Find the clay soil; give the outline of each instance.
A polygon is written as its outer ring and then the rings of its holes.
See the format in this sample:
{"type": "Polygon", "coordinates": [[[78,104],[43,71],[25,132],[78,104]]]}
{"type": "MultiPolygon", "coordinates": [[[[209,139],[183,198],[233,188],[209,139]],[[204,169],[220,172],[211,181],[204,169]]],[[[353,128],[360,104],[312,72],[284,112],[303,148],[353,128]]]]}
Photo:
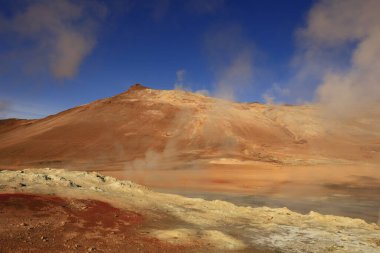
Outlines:
{"type": "Polygon", "coordinates": [[[198,252],[199,248],[195,245],[173,245],[151,237],[142,231],[149,221],[141,214],[116,208],[107,203],[95,200],[66,199],[55,196],[20,194],[0,194],[0,252],[121,252],[198,252]]]}

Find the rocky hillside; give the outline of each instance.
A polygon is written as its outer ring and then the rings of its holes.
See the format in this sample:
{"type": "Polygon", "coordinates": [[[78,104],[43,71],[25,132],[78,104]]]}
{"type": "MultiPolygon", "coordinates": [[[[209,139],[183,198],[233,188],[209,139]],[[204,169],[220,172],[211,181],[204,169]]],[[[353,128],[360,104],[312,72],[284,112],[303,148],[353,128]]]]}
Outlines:
{"type": "Polygon", "coordinates": [[[315,105],[294,106],[266,105],[255,103],[235,103],[179,90],[153,90],[140,85],[135,85],[122,94],[73,108],[45,118],[31,121],[0,120],[0,166],[10,168],[27,166],[42,167],[49,166],[58,167],[91,168],[95,166],[107,168],[124,168],[126,164],[133,167],[146,168],[163,165],[176,167],[184,164],[188,161],[215,159],[223,158],[284,164],[330,162],[361,161],[368,163],[380,163],[380,118],[339,121],[326,115],[315,105]]]}

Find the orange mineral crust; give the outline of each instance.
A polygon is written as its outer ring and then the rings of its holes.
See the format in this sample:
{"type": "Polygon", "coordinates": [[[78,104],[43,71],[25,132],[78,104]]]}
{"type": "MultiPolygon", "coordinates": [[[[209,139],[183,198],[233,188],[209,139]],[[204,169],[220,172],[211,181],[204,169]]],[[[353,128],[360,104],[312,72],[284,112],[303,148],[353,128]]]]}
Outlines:
{"type": "Polygon", "coordinates": [[[55,196],[24,194],[0,194],[0,252],[23,252],[27,249],[33,252],[70,252],[74,251],[85,252],[196,252],[196,245],[173,245],[151,237],[142,231],[145,227],[160,224],[154,224],[141,214],[116,208],[109,204],[98,200],[69,199],[55,196]]]}

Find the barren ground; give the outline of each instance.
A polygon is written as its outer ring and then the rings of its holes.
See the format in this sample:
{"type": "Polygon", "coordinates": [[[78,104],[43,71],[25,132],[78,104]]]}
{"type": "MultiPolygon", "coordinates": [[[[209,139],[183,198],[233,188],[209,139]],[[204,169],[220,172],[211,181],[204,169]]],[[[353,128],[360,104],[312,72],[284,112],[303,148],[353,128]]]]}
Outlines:
{"type": "Polygon", "coordinates": [[[97,250],[108,252],[118,252],[118,249],[147,252],[171,252],[175,251],[194,252],[320,252],[380,252],[380,228],[375,224],[369,224],[362,220],[333,216],[325,216],[314,212],[304,215],[293,212],[286,208],[273,209],[265,207],[252,208],[236,206],[227,202],[185,198],[177,195],[157,193],[128,181],[120,181],[96,173],[76,172],[46,169],[36,169],[21,171],[0,171],[1,207],[1,214],[0,240],[3,251],[10,252],[21,251],[25,247],[37,251],[42,248],[69,247],[79,251],[97,250]]]}
{"type": "Polygon", "coordinates": [[[34,252],[67,252],[71,251],[82,252],[195,252],[198,247],[194,245],[173,245],[151,237],[139,231],[152,225],[159,226],[170,221],[163,219],[158,222],[148,221],[142,214],[116,208],[107,203],[89,199],[85,200],[68,198],[62,198],[57,196],[13,193],[15,194],[0,194],[0,210],[1,214],[0,225],[0,248],[1,252],[24,252],[28,250],[34,252]]]}

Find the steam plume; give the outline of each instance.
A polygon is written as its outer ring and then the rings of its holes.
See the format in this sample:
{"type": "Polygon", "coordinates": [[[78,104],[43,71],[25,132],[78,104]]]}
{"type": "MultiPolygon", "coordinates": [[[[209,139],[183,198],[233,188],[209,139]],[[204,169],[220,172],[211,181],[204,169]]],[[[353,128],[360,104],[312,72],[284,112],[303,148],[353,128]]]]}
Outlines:
{"type": "MultiPolygon", "coordinates": [[[[316,91],[316,100],[336,116],[353,117],[370,113],[372,108],[378,105],[380,101],[380,18],[378,14],[380,8],[380,1],[374,0],[324,0],[317,3],[309,13],[307,26],[299,31],[299,36],[302,42],[302,57],[300,62],[303,66],[299,74],[305,75],[306,79],[313,72],[321,75],[321,82],[316,91]],[[340,64],[339,68],[324,64],[321,60],[325,55],[348,51],[350,56],[348,64],[340,64]]],[[[335,60],[334,64],[344,61],[344,57],[335,60]]]]}
{"type": "Polygon", "coordinates": [[[185,85],[184,81],[185,81],[186,70],[184,69],[180,69],[176,71],[176,81],[174,85],[174,88],[177,89],[185,89],[185,85]]]}
{"type": "Polygon", "coordinates": [[[9,102],[4,100],[0,100],[0,119],[8,117],[7,116],[7,112],[8,112],[10,108],[10,104],[9,102]]]}
{"type": "Polygon", "coordinates": [[[212,68],[217,78],[216,87],[216,96],[226,99],[233,100],[237,94],[238,91],[241,91],[253,84],[253,64],[252,55],[253,51],[252,44],[243,35],[241,27],[237,25],[229,25],[222,28],[216,28],[207,33],[205,39],[205,48],[210,60],[212,68]]]}
{"type": "Polygon", "coordinates": [[[100,21],[105,15],[106,11],[103,6],[94,1],[89,2],[81,1],[80,2],[67,0],[53,1],[41,1],[31,1],[29,5],[23,10],[17,13],[12,18],[1,18],[0,31],[15,37],[21,40],[21,44],[30,43],[31,47],[26,51],[33,51],[33,57],[29,56],[27,58],[34,58],[33,62],[28,62],[31,66],[37,61],[47,66],[55,78],[69,78],[74,76],[77,72],[81,63],[94,47],[96,43],[96,29],[100,21]]]}

